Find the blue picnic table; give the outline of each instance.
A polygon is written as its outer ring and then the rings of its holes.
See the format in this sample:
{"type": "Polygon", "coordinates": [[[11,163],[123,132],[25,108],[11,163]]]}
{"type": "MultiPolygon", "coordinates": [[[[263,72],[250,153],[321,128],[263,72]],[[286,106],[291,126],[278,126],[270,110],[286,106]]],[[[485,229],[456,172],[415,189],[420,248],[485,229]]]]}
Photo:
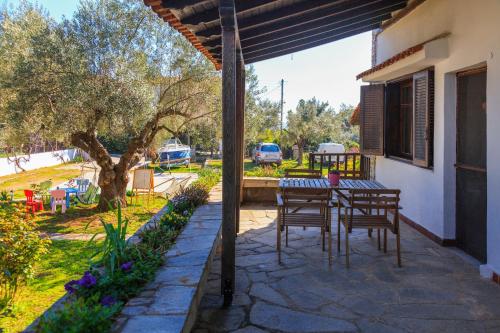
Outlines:
{"type": "Polygon", "coordinates": [[[78,192],[78,189],[76,188],[62,188],[60,189],[65,190],[66,194],[66,208],[69,208],[70,206],[70,198],[71,194],[75,194],[75,196],[78,192]]]}

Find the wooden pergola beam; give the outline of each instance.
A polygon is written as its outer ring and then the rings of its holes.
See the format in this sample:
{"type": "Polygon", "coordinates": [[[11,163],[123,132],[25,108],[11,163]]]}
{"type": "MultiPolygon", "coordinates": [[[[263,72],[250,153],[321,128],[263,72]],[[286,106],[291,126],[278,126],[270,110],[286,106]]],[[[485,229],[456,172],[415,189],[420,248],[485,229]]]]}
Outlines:
{"type": "Polygon", "coordinates": [[[169,9],[176,10],[181,10],[187,7],[188,7],[206,2],[208,2],[211,0],[159,0],[161,1],[155,0],[156,1],[161,2],[162,6],[169,9]]]}
{"type": "MultiPolygon", "coordinates": [[[[218,8],[216,7],[212,9],[204,11],[200,13],[185,17],[182,18],[181,22],[185,25],[197,26],[203,23],[208,24],[214,23],[219,21],[219,17],[218,8]]],[[[250,11],[277,1],[278,0],[247,0],[243,1],[239,1],[235,3],[237,15],[243,13],[250,11]]]]}
{"type": "MultiPolygon", "coordinates": [[[[265,24],[275,24],[281,20],[285,20],[289,18],[294,17],[299,20],[301,15],[304,15],[309,12],[316,12],[315,16],[318,16],[318,11],[322,11],[329,7],[335,6],[352,0],[307,0],[307,1],[295,3],[277,10],[254,16],[239,19],[238,22],[240,32],[265,24]]],[[[215,26],[210,28],[196,30],[197,36],[208,38],[215,36],[220,36],[220,26],[215,26]]],[[[353,0],[357,2],[362,0],[353,0]]]]}
{"type": "MultiPolygon", "coordinates": [[[[370,17],[379,17],[380,20],[386,19],[394,11],[406,7],[406,0],[402,0],[395,3],[394,0],[382,0],[384,1],[372,3],[349,10],[336,10],[330,15],[328,11],[322,18],[310,20],[306,18],[301,18],[302,20],[298,22],[291,22],[285,21],[279,22],[270,26],[262,26],[246,31],[240,31],[240,36],[243,47],[264,43],[285,38],[292,38],[296,35],[308,32],[320,32],[340,26],[341,23],[346,24],[350,24],[354,21],[364,20],[370,17]]],[[[221,38],[215,38],[202,44],[208,49],[221,48],[221,38]]]]}
{"type": "Polygon", "coordinates": [[[378,28],[381,24],[374,24],[374,25],[361,28],[348,32],[317,41],[312,42],[308,43],[303,43],[298,45],[292,46],[278,50],[265,50],[260,53],[255,53],[250,56],[245,56],[245,63],[248,64],[273,58],[304,50],[349,37],[378,28]]]}

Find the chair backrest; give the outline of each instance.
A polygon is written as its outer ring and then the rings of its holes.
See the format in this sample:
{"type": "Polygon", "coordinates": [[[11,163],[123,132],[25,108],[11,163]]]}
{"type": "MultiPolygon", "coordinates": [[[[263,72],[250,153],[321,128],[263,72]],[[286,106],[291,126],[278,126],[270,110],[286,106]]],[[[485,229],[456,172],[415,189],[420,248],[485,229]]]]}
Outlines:
{"type": "Polygon", "coordinates": [[[320,170],[304,169],[285,169],[285,178],[322,178],[322,174],[320,170]]]}
{"type": "Polygon", "coordinates": [[[400,190],[396,189],[349,189],[350,197],[350,204],[353,209],[363,210],[365,214],[374,215],[387,215],[387,212],[393,210],[399,210],[400,190]]]}
{"type": "Polygon", "coordinates": [[[24,190],[24,193],[26,197],[26,200],[28,203],[33,202],[34,192],[31,190],[24,190]]]}
{"type": "Polygon", "coordinates": [[[65,190],[54,190],[50,192],[51,197],[55,200],[65,200],[66,196],[66,194],[65,190]]]}
{"type": "Polygon", "coordinates": [[[89,186],[91,180],[82,178],[77,178],[76,181],[78,187],[78,191],[81,192],[86,192],[89,186]]]}
{"type": "Polygon", "coordinates": [[[331,192],[327,190],[310,191],[306,192],[301,189],[285,189],[281,194],[285,208],[297,207],[306,208],[326,208],[328,205],[328,203],[331,199],[331,192]]]}

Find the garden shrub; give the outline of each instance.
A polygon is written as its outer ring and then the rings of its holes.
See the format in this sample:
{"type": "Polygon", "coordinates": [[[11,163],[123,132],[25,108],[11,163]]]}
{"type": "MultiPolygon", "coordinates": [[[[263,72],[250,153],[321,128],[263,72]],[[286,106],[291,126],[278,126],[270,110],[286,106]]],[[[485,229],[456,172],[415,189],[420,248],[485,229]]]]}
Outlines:
{"type": "Polygon", "coordinates": [[[155,272],[162,263],[162,256],[168,249],[187,223],[195,208],[207,202],[209,190],[220,180],[220,173],[213,170],[204,170],[197,181],[173,198],[169,210],[152,226],[142,231],[139,236],[142,241],[137,244],[131,244],[126,241],[128,222],[122,217],[120,204],[117,208],[117,222],[116,226],[102,222],[106,231],[106,237],[95,256],[101,258],[78,280],[73,280],[66,283],[65,287],[72,299],[64,307],[41,319],[37,327],[37,332],[107,332],[111,329],[113,317],[118,314],[125,303],[131,298],[137,295],[145,284],[154,278],[155,272]]]}
{"type": "Polygon", "coordinates": [[[0,190],[0,201],[8,201],[9,199],[8,192],[6,190],[2,190],[1,192],[0,190]]]}
{"type": "Polygon", "coordinates": [[[157,223],[153,227],[147,228],[149,229],[143,231],[140,235],[141,241],[140,245],[148,248],[157,253],[164,253],[169,249],[178,233],[176,230],[171,229],[167,230],[157,223]]]}
{"type": "Polygon", "coordinates": [[[0,314],[7,310],[12,304],[19,286],[25,283],[33,277],[35,265],[47,251],[50,243],[50,239],[42,239],[36,229],[35,223],[24,218],[24,212],[22,206],[7,204],[0,204],[0,307],[0,314]]]}
{"type": "Polygon", "coordinates": [[[170,200],[174,211],[180,214],[187,215],[196,207],[207,203],[209,197],[209,193],[212,187],[218,183],[220,179],[220,172],[216,169],[207,168],[202,170],[198,173],[199,178],[188,187],[180,191],[170,200]]]}
{"type": "Polygon", "coordinates": [[[209,192],[213,186],[215,186],[220,180],[221,174],[219,169],[207,168],[199,171],[198,176],[199,178],[191,185],[200,185],[206,189],[209,192]]]}
{"type": "Polygon", "coordinates": [[[67,302],[61,309],[54,313],[42,318],[38,327],[37,331],[43,333],[47,333],[64,332],[68,333],[91,332],[97,333],[102,332],[108,332],[113,324],[112,317],[120,311],[122,305],[119,303],[110,304],[105,302],[102,304],[98,299],[100,295],[96,294],[88,299],[79,298],[71,302],[67,302]]]}

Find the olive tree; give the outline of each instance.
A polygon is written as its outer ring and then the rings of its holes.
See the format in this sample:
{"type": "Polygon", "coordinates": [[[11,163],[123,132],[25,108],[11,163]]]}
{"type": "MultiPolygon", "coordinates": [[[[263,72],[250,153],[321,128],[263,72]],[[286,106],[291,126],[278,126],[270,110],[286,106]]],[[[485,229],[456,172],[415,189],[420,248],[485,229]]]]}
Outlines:
{"type": "Polygon", "coordinates": [[[180,35],[162,21],[138,0],[82,0],[73,18],[56,23],[35,7],[24,5],[14,13],[3,13],[0,39],[1,91],[9,94],[1,102],[2,121],[6,123],[10,133],[6,140],[16,142],[24,140],[32,133],[37,133],[48,139],[64,141],[87,152],[101,168],[98,183],[101,189],[99,208],[106,211],[111,201],[120,200],[125,205],[126,186],[129,180],[129,170],[134,166],[161,131],[177,134],[189,123],[217,111],[210,102],[220,94],[219,75],[207,61],[180,35]],[[117,161],[113,159],[98,138],[102,136],[124,135],[130,137],[126,150],[117,161]],[[25,43],[21,48],[17,44],[17,36],[25,43]],[[22,28],[32,25],[36,27],[24,32],[22,28]]]}
{"type": "Polygon", "coordinates": [[[322,102],[314,98],[307,100],[301,99],[296,108],[295,112],[289,111],[287,119],[288,119],[286,134],[287,140],[289,144],[296,144],[298,148],[298,164],[302,165],[305,144],[316,144],[324,138],[327,133],[336,130],[332,128],[334,115],[333,109],[329,108],[328,103],[322,102]]]}

